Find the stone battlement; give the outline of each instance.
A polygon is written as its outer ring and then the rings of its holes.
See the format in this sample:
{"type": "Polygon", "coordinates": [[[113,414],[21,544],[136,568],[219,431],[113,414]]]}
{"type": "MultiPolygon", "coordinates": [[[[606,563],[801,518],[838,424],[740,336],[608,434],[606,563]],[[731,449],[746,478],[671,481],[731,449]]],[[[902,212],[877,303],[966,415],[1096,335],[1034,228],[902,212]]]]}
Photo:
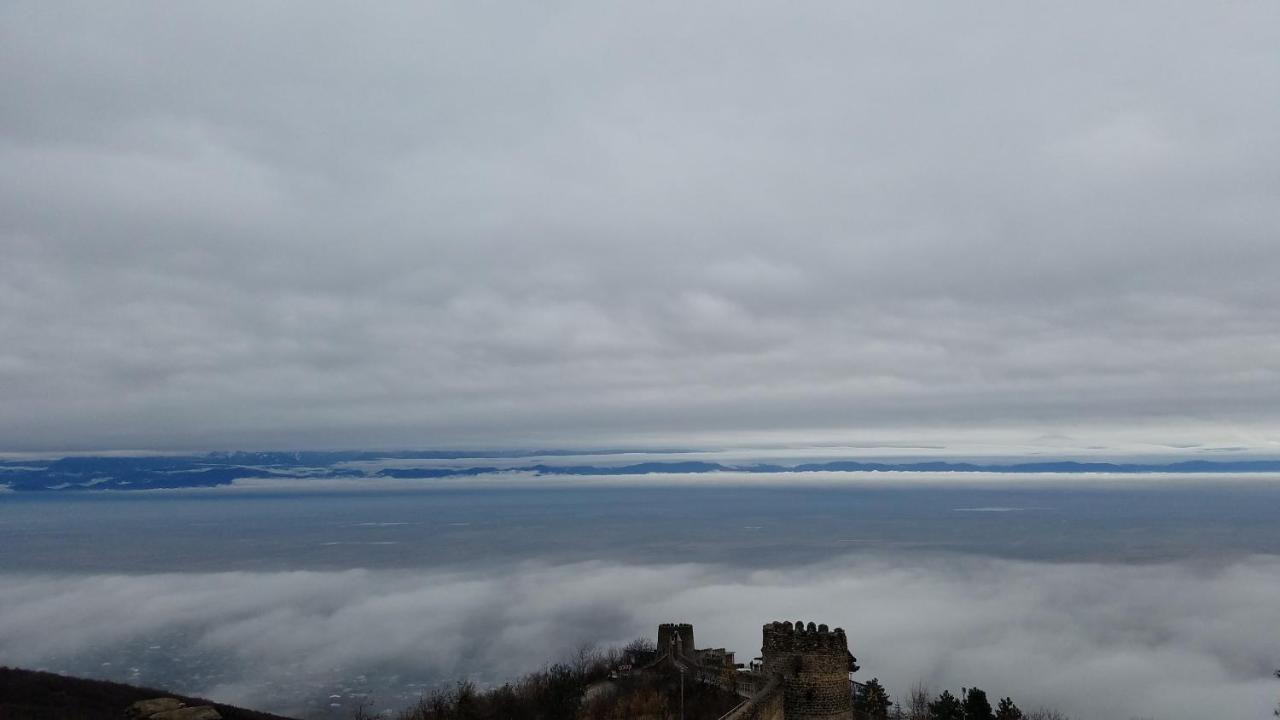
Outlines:
{"type": "Polygon", "coordinates": [[[660,654],[674,652],[693,654],[696,648],[692,623],[664,623],[659,626],[657,644],[657,649],[660,654]]]}
{"type": "Polygon", "coordinates": [[[696,681],[717,685],[749,699],[726,718],[730,720],[852,720],[852,687],[849,674],[859,669],[849,650],[845,630],[812,623],[775,621],[764,625],[761,662],[746,670],[735,670],[732,653],[722,649],[697,650],[693,638],[693,626],[688,623],[666,623],[659,626],[658,651],[683,671],[691,667],[696,681]]]}
{"type": "Polygon", "coordinates": [[[829,629],[826,624],[816,625],[812,622],[806,624],[800,621],[793,623],[789,621],[783,622],[777,621],[763,625],[763,651],[766,656],[772,654],[827,654],[844,655],[848,648],[845,632],[842,628],[829,629]]]}
{"type": "Polygon", "coordinates": [[[847,639],[843,629],[808,622],[771,622],[763,626],[762,656],[764,673],[782,678],[784,720],[849,720],[852,714],[849,673],[859,669],[849,651],[847,639]]]}

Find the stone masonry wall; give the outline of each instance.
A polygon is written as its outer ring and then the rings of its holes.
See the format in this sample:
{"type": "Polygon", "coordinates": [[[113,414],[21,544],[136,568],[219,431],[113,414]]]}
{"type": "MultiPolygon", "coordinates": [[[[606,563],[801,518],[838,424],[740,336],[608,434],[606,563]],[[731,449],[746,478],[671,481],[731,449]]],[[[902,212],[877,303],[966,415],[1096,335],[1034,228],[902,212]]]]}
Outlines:
{"type": "Polygon", "coordinates": [[[847,648],[847,640],[842,629],[829,630],[826,625],[817,626],[813,623],[774,622],[764,626],[762,652],[765,672],[777,675],[783,679],[784,712],[786,720],[850,720],[852,711],[848,673],[856,667],[847,648]]]}
{"type": "Polygon", "coordinates": [[[718,684],[749,699],[728,716],[725,720],[853,720],[849,673],[858,670],[855,660],[848,650],[847,638],[843,629],[800,622],[773,622],[763,626],[762,663],[758,671],[736,671],[732,663],[732,655],[723,649],[698,651],[694,645],[693,626],[687,623],[666,623],[659,626],[658,653],[678,652],[684,667],[692,665],[695,679],[706,684],[718,684]]]}
{"type": "Polygon", "coordinates": [[[776,678],[722,720],[786,720],[784,695],[780,680],[776,678]]]}
{"type": "Polygon", "coordinates": [[[664,623],[659,626],[658,633],[657,650],[660,655],[672,649],[672,641],[678,638],[681,648],[684,653],[692,655],[696,647],[694,641],[693,626],[688,623],[664,623]]]}

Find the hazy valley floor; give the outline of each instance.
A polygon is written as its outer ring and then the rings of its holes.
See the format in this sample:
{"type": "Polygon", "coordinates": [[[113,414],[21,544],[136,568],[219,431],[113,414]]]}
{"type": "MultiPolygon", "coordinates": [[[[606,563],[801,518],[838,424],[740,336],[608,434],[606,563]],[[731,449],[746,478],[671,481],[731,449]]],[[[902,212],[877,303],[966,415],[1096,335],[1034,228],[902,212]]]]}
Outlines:
{"type": "Polygon", "coordinates": [[[382,707],[397,707],[440,682],[464,676],[495,683],[569,654],[583,642],[622,643],[670,619],[695,622],[700,642],[729,647],[748,660],[758,648],[760,624],[772,619],[808,617],[846,628],[865,679],[876,675],[896,694],[920,678],[940,687],[981,686],[996,695],[1014,694],[1025,707],[1048,703],[1081,717],[1205,717],[1232,706],[1242,718],[1270,712],[1280,640],[1280,533],[1274,522],[1280,483],[1226,477],[1209,483],[1067,485],[1035,483],[920,485],[910,483],[823,487],[766,486],[462,488],[408,491],[312,492],[266,490],[3,497],[0,504],[0,662],[159,686],[274,711],[343,714],[366,692],[382,707]]]}

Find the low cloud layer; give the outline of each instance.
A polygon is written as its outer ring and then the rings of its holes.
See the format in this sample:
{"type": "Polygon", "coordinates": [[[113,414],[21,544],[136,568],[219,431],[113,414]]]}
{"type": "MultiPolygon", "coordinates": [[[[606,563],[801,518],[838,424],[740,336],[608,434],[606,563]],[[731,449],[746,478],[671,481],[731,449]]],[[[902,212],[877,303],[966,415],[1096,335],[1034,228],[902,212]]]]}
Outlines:
{"type": "Polygon", "coordinates": [[[228,672],[191,689],[230,701],[278,707],[283,695],[266,684],[288,686],[376,671],[439,680],[467,675],[501,679],[567,656],[582,642],[617,643],[653,632],[658,621],[693,621],[701,645],[727,646],[746,659],[758,652],[760,624],[773,619],[809,619],[844,626],[864,669],[859,677],[879,676],[896,695],[921,678],[937,688],[977,685],[1027,706],[1049,704],[1080,718],[1264,717],[1278,690],[1270,674],[1280,659],[1279,559],[1267,555],[1225,566],[1037,564],[969,558],[939,558],[933,562],[862,559],[760,572],[705,565],[632,566],[601,563],[514,566],[502,572],[375,571],[4,577],[0,585],[0,661],[16,665],[58,667],[78,657],[111,658],[114,650],[179,636],[188,652],[226,660],[228,672]]]}
{"type": "Polygon", "coordinates": [[[112,5],[15,0],[0,9],[0,431],[7,450],[131,448],[175,449],[671,442],[677,436],[853,436],[868,429],[916,439],[925,427],[1027,433],[1014,440],[1087,428],[1104,445],[1111,430],[1141,426],[1148,442],[1170,435],[1273,450],[1280,435],[1280,316],[1280,209],[1280,115],[1270,89],[1280,77],[1280,12],[1274,2],[1202,4],[1075,2],[999,6],[740,2],[625,4],[573,1],[523,8],[476,3],[367,8],[329,2],[112,5]]]}

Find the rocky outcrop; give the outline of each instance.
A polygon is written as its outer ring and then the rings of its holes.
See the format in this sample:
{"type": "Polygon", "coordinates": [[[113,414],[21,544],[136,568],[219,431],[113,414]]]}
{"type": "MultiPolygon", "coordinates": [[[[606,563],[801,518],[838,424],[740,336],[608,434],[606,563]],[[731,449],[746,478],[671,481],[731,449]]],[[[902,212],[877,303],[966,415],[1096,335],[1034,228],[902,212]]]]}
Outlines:
{"type": "Polygon", "coordinates": [[[156,698],[138,701],[127,707],[126,714],[128,718],[149,718],[156,714],[185,707],[183,702],[175,698],[156,698]]]}
{"type": "Polygon", "coordinates": [[[126,717],[132,720],[222,720],[222,716],[214,707],[206,705],[187,707],[183,701],[174,698],[156,698],[135,702],[126,709],[126,717]]]}

